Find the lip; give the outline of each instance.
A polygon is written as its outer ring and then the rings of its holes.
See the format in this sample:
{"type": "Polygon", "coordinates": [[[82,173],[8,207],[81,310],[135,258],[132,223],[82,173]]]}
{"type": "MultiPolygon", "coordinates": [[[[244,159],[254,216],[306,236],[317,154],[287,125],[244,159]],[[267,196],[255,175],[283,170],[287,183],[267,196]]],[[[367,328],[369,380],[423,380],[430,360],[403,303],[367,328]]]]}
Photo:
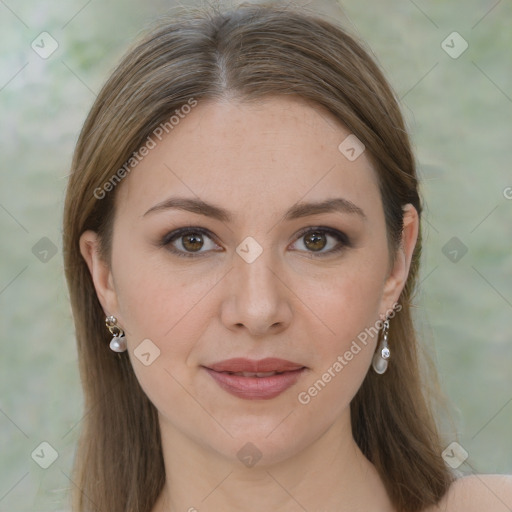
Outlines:
{"type": "Polygon", "coordinates": [[[258,361],[241,358],[235,358],[216,363],[204,368],[222,389],[239,398],[250,400],[268,400],[276,397],[295,384],[306,370],[304,366],[293,362],[275,358],[268,358],[258,361]],[[275,375],[262,377],[233,375],[227,372],[239,372],[262,373],[274,371],[280,373],[275,375]]]}
{"type": "Polygon", "coordinates": [[[304,365],[283,359],[275,358],[267,358],[260,360],[252,360],[244,358],[233,358],[231,359],[222,361],[212,364],[206,367],[218,372],[246,372],[259,373],[275,371],[278,372],[283,372],[297,370],[304,367],[304,365]]]}

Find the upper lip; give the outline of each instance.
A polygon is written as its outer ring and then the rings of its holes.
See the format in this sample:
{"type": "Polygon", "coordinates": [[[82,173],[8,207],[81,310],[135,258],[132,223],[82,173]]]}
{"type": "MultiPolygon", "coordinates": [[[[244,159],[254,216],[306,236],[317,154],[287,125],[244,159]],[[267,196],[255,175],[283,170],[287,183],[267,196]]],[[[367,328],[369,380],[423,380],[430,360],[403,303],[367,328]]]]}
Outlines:
{"type": "Polygon", "coordinates": [[[252,360],[244,358],[232,358],[232,359],[221,361],[207,366],[206,367],[218,372],[249,372],[253,373],[268,372],[280,372],[297,370],[305,367],[298,363],[277,358],[267,358],[259,360],[252,360]]]}

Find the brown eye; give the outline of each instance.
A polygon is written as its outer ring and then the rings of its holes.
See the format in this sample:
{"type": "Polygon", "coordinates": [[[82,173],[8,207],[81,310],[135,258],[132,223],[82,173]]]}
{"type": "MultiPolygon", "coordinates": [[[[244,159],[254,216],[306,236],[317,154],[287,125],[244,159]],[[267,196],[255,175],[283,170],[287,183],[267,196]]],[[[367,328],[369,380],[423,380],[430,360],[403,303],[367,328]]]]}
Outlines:
{"type": "Polygon", "coordinates": [[[202,235],[197,233],[188,234],[181,237],[183,246],[187,251],[191,251],[195,252],[201,249],[203,245],[202,235]]]}
{"type": "Polygon", "coordinates": [[[208,252],[214,251],[218,251],[218,247],[213,240],[213,237],[205,230],[201,228],[196,228],[191,226],[179,229],[167,234],[161,241],[159,245],[166,248],[171,252],[177,256],[190,257],[206,256],[208,252]]]}
{"type": "Polygon", "coordinates": [[[304,236],[304,245],[309,249],[316,251],[322,250],[327,244],[325,235],[318,231],[314,231],[304,236]]]}
{"type": "Polygon", "coordinates": [[[298,236],[297,242],[294,245],[300,242],[306,248],[300,250],[303,252],[309,253],[309,256],[321,257],[328,256],[341,251],[351,246],[350,240],[346,234],[332,228],[315,227],[303,230],[298,236]]]}

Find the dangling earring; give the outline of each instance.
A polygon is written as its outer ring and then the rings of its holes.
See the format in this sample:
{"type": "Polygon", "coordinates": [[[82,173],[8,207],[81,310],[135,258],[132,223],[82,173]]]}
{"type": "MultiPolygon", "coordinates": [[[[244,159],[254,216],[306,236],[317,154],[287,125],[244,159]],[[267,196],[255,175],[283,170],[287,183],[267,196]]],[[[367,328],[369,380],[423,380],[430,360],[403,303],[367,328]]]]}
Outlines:
{"type": "Polygon", "coordinates": [[[113,316],[107,316],[105,320],[106,325],[113,337],[110,343],[110,349],[115,352],[123,352],[127,350],[127,346],[126,341],[125,334],[122,328],[117,325],[117,319],[113,316]]]}
{"type": "Polygon", "coordinates": [[[381,342],[377,351],[374,355],[372,361],[372,366],[374,370],[377,374],[382,374],[386,372],[388,365],[388,360],[390,356],[390,351],[388,345],[388,341],[389,321],[390,320],[386,319],[383,325],[381,342]]]}

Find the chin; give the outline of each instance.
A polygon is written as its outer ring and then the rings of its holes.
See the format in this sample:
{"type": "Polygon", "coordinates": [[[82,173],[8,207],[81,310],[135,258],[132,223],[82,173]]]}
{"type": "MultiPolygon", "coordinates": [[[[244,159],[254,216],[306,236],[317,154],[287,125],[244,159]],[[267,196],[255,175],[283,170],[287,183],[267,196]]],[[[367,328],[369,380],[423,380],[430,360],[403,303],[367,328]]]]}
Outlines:
{"type": "MultiPolygon", "coordinates": [[[[297,423],[293,421],[293,413],[284,420],[287,415],[281,410],[279,414],[262,416],[251,415],[240,417],[233,421],[224,424],[233,437],[223,436],[209,439],[210,448],[241,469],[254,467],[261,468],[273,466],[289,459],[299,454],[323,434],[329,427],[321,425],[313,426],[302,420],[297,423]],[[306,425],[308,430],[303,430],[306,425]]],[[[208,437],[201,440],[208,443],[208,437]]]]}

